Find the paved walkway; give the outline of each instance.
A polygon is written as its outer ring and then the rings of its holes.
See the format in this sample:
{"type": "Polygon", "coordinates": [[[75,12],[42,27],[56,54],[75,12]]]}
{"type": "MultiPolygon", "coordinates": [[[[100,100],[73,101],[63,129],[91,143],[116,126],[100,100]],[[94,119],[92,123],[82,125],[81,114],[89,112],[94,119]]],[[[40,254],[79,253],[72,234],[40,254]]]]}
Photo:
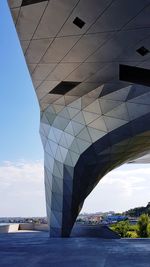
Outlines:
{"type": "Polygon", "coordinates": [[[150,267],[150,239],[125,239],[107,240],[96,238],[68,238],[60,239],[62,238],[51,239],[48,237],[48,233],[44,232],[21,232],[23,233],[0,234],[0,267],[48,267],[119,267],[150,267]]]}

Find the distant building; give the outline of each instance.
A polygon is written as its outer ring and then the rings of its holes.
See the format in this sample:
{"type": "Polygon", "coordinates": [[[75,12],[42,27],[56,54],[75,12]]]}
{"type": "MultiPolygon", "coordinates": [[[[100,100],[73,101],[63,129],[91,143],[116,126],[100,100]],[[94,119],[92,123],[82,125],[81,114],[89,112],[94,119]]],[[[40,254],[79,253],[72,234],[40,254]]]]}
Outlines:
{"type": "Polygon", "coordinates": [[[113,223],[127,220],[129,218],[127,216],[117,215],[108,215],[107,217],[106,215],[105,221],[109,223],[113,223]]]}

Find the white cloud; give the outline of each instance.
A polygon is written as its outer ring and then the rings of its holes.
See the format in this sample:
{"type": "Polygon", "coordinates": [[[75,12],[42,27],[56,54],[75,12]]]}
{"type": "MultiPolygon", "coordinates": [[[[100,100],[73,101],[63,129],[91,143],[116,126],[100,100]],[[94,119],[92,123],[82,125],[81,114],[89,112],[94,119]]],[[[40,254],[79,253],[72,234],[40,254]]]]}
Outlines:
{"type": "Polygon", "coordinates": [[[45,200],[44,183],[43,162],[41,161],[29,162],[31,161],[25,161],[21,160],[23,161],[13,162],[7,161],[3,162],[0,166],[0,216],[28,216],[45,215],[45,200]]]}
{"type": "Polygon", "coordinates": [[[150,177],[149,179],[150,173],[150,164],[140,165],[136,165],[132,164],[130,165],[125,165],[109,173],[104,177],[102,179],[97,186],[91,193],[87,198],[85,202],[83,207],[82,212],[103,211],[115,210],[116,211],[124,211],[133,207],[138,206],[146,205],[150,200],[150,177]]]}
{"type": "MultiPolygon", "coordinates": [[[[5,161],[0,166],[0,216],[29,216],[46,215],[45,204],[44,177],[43,166],[43,161],[35,161],[33,162],[21,160],[17,162],[5,161]]],[[[137,206],[146,205],[149,200],[150,202],[150,164],[145,165],[125,165],[109,173],[103,178],[86,200],[82,211],[88,212],[112,210],[121,211],[137,206]]]]}

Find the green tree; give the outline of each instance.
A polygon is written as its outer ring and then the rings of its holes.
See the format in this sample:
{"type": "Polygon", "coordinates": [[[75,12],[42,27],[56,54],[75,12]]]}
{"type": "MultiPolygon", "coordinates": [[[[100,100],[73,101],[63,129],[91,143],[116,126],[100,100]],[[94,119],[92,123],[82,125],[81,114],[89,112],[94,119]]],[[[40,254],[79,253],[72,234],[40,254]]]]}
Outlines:
{"type": "Polygon", "coordinates": [[[146,214],[142,214],[139,219],[137,225],[137,231],[138,237],[145,238],[149,236],[149,225],[148,227],[149,223],[149,216],[146,214]]]}
{"type": "Polygon", "coordinates": [[[123,221],[119,222],[111,227],[112,230],[116,232],[122,237],[128,237],[129,235],[128,236],[129,226],[129,222],[127,221],[123,221]]]}
{"type": "Polygon", "coordinates": [[[150,203],[149,201],[146,207],[137,207],[133,209],[131,209],[125,212],[125,215],[128,215],[132,217],[138,217],[142,215],[143,214],[148,214],[150,217],[150,203]]]}

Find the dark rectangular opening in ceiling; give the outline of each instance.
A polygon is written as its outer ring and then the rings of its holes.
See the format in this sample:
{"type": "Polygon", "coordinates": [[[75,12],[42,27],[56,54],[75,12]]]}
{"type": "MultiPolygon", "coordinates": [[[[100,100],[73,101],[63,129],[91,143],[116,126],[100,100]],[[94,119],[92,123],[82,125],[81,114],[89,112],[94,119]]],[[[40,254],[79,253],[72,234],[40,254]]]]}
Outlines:
{"type": "Polygon", "coordinates": [[[22,3],[23,4],[20,6],[24,6],[38,3],[43,2],[48,0],[23,0],[22,3]]]}
{"type": "Polygon", "coordinates": [[[74,82],[70,81],[72,82],[68,81],[64,81],[60,83],[59,83],[53,90],[48,93],[51,94],[59,94],[64,95],[68,92],[74,88],[79,84],[81,83],[79,82],[74,82]]]}
{"type": "Polygon", "coordinates": [[[82,28],[85,24],[85,22],[78,17],[76,17],[73,22],[77,27],[82,28]]]}
{"type": "Polygon", "coordinates": [[[144,56],[148,54],[149,52],[149,50],[143,46],[139,48],[135,51],[138,53],[142,56],[144,56]]]}
{"type": "Polygon", "coordinates": [[[127,65],[119,65],[119,79],[123,81],[132,82],[130,83],[140,84],[146,86],[150,86],[150,69],[141,68],[127,65]]]}

